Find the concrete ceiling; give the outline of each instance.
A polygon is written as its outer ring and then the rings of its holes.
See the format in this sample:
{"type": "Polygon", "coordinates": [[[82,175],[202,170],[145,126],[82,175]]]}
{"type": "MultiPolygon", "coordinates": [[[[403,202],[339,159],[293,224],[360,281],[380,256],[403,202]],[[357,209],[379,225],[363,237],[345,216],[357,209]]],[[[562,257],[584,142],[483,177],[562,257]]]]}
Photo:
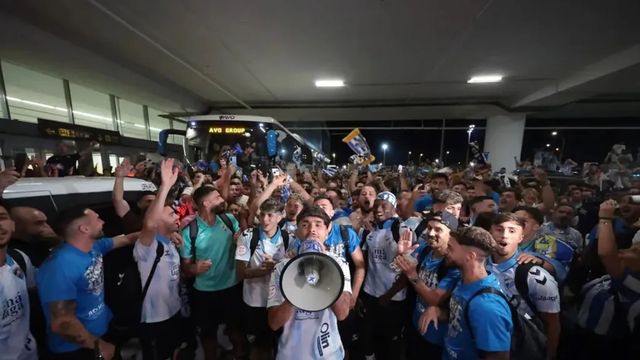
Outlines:
{"type": "MultiPolygon", "coordinates": [[[[164,108],[202,111],[211,106],[215,111],[271,115],[281,120],[374,120],[440,118],[478,118],[510,112],[527,112],[532,117],[587,117],[604,112],[604,116],[640,116],[640,2],[636,0],[621,1],[577,0],[552,1],[464,0],[424,0],[384,1],[362,0],[291,1],[279,0],[249,1],[145,0],[68,0],[48,1],[24,0],[17,2],[2,2],[3,11],[63,40],[101,57],[166,89],[163,93],[176,92],[175,104],[165,104],[164,108]],[[490,85],[466,84],[471,75],[496,72],[505,75],[505,82],[490,85]],[[341,89],[316,89],[313,80],[326,77],[343,77],[349,86],[341,89]]],[[[132,98],[141,97],[144,89],[120,89],[132,98]]],[[[91,72],[74,73],[70,68],[68,78],[92,77],[91,72]]]]}

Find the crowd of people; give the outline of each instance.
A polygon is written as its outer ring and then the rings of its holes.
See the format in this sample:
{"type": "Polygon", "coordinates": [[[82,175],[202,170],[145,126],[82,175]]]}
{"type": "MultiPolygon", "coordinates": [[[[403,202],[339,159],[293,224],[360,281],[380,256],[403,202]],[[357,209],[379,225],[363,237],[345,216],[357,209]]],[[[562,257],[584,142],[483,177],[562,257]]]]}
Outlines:
{"type": "MultiPolygon", "coordinates": [[[[145,359],[189,359],[200,348],[207,360],[228,357],[239,359],[567,359],[638,358],[640,345],[640,183],[632,180],[603,193],[600,185],[578,181],[557,188],[542,167],[529,167],[533,180],[505,179],[487,163],[456,170],[384,167],[374,173],[356,165],[336,172],[302,170],[292,167],[271,172],[248,168],[241,177],[234,165],[223,160],[217,172],[187,168],[170,158],[158,164],[122,162],[114,171],[113,206],[125,235],[104,237],[104,220],[92,209],[72,206],[50,221],[37,207],[0,205],[0,359],[116,359],[132,338],[138,339],[145,359]],[[297,308],[282,294],[281,274],[288,261],[306,251],[320,251],[337,260],[345,279],[342,295],[329,308],[312,313],[297,308]],[[139,177],[155,181],[159,190],[141,194],[136,203],[124,201],[124,178],[139,177]]],[[[17,180],[20,174],[11,169],[0,173],[0,191],[17,180]]]]}

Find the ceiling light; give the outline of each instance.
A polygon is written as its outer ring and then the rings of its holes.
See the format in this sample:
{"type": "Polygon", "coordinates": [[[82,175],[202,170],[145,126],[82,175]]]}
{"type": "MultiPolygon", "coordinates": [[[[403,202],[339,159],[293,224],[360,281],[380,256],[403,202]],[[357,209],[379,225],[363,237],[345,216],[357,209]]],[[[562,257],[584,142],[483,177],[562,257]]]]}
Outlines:
{"type": "Polygon", "coordinates": [[[490,75],[474,76],[470,78],[467,82],[470,83],[494,83],[502,81],[503,77],[502,75],[498,75],[494,74],[495,75],[490,75]]]}
{"type": "Polygon", "coordinates": [[[338,79],[326,79],[324,80],[316,80],[315,82],[315,86],[318,87],[345,87],[344,80],[338,79]]]}

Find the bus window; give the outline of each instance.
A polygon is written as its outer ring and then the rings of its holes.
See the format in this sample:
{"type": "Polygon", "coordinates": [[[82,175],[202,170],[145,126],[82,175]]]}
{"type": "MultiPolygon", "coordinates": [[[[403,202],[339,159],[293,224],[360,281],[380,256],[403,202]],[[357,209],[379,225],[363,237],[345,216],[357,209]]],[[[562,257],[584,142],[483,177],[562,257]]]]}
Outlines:
{"type": "Polygon", "coordinates": [[[119,165],[118,160],[118,158],[116,154],[109,154],[109,164],[111,168],[111,171],[114,171],[117,166],[119,165]]]}
{"type": "Polygon", "coordinates": [[[103,172],[102,160],[101,153],[99,152],[92,152],[92,157],[93,165],[96,170],[97,173],[102,174],[103,172]]]}

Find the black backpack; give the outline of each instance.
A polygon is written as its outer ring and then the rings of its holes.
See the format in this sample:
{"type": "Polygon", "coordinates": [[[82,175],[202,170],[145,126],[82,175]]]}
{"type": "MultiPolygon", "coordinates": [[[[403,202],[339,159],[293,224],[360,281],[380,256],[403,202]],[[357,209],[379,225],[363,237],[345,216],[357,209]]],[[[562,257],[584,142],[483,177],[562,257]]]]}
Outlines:
{"type": "MultiPolygon", "coordinates": [[[[505,294],[495,288],[489,287],[483,288],[479,290],[468,300],[464,310],[465,321],[470,331],[473,339],[474,335],[470,326],[468,313],[469,305],[476,296],[487,293],[495,294],[503,298],[507,303],[511,312],[513,327],[513,332],[511,346],[511,359],[519,360],[521,359],[526,360],[545,359],[547,350],[546,347],[547,339],[542,322],[537,314],[537,310],[535,306],[528,296],[529,290],[527,279],[530,269],[535,265],[531,263],[520,265],[516,268],[514,282],[521,299],[523,299],[534,313],[530,319],[521,314],[517,310],[507,298],[505,294]]],[[[538,281],[546,282],[546,278],[538,281]]]]}
{"type": "MultiPolygon", "coordinates": [[[[252,257],[255,252],[256,249],[260,239],[259,235],[259,231],[255,231],[258,229],[253,227],[252,232],[252,236],[250,244],[250,255],[249,259],[252,257]]],[[[283,239],[283,243],[285,251],[288,249],[289,243],[289,236],[287,232],[288,231],[281,230],[281,234],[283,239]]]]}
{"type": "Polygon", "coordinates": [[[143,301],[156,269],[158,263],[164,252],[164,245],[159,241],[153,266],[146,282],[143,287],[137,264],[133,256],[133,245],[123,247],[112,251],[104,256],[104,276],[105,302],[111,310],[113,314],[113,318],[112,322],[115,328],[122,330],[130,329],[139,324],[141,319],[143,301]]]}
{"type": "Polygon", "coordinates": [[[355,265],[351,256],[351,254],[349,250],[349,227],[346,225],[340,225],[339,224],[341,237],[345,253],[345,259],[349,267],[350,272],[351,276],[353,276],[355,269],[355,265]]]}

